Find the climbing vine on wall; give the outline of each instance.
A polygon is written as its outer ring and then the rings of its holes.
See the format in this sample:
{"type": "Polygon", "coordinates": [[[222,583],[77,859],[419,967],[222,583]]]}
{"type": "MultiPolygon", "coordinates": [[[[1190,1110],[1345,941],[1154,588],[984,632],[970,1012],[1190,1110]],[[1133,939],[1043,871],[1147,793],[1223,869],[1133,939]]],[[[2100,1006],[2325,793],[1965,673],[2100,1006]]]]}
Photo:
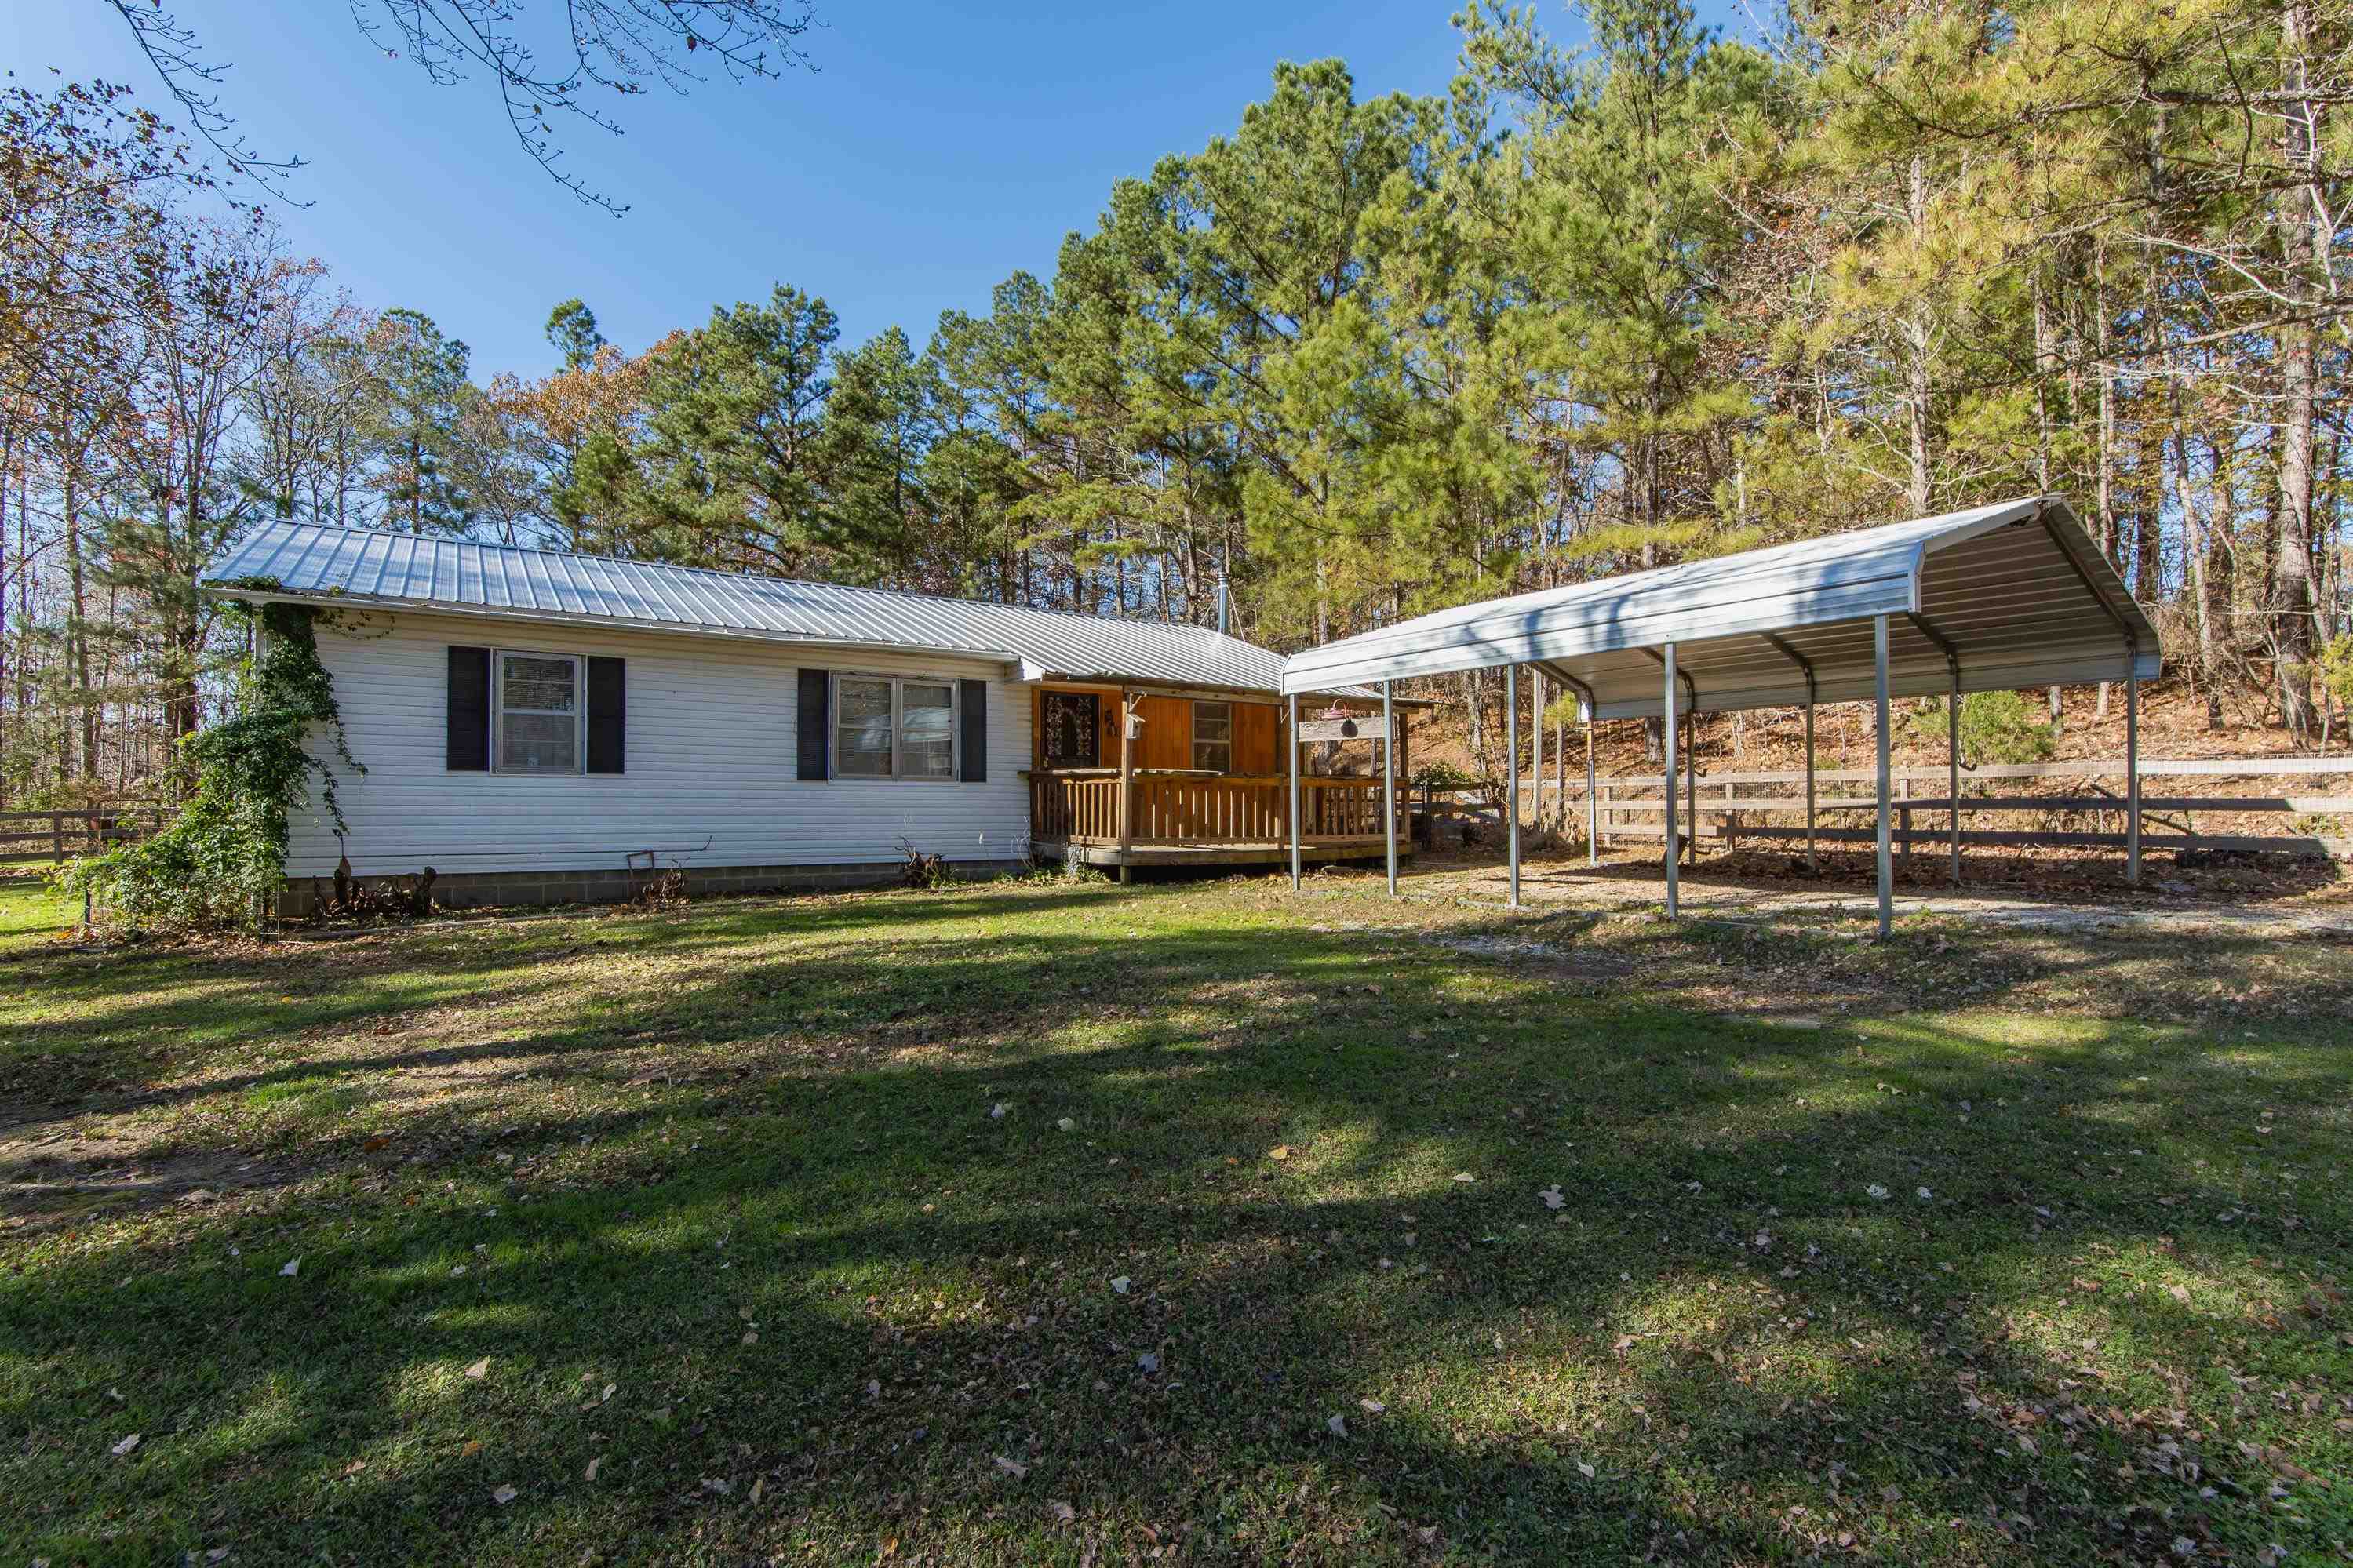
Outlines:
{"type": "Polygon", "coordinates": [[[312,725],[323,727],[340,762],[353,773],[365,773],[348,748],[331,677],[317,655],[314,606],[273,603],[240,610],[259,622],[259,653],[240,668],[237,713],[186,738],[182,754],[196,778],[191,797],[168,826],[150,838],[72,863],[61,879],[69,892],[86,892],[121,922],[165,930],[249,925],[270,907],[283,881],[290,815],[308,802],[315,775],[320,803],[340,832],[345,829],[332,770],[307,748],[312,725]]]}

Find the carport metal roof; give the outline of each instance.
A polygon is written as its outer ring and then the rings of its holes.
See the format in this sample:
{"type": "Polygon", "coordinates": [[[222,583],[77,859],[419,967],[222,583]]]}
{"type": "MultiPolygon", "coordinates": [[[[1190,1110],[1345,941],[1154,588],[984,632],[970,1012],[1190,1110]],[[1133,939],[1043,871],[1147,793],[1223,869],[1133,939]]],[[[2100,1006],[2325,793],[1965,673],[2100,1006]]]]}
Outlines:
{"type": "Polygon", "coordinates": [[[1874,698],[1874,617],[1889,616],[1891,697],[2005,689],[2156,677],[2159,668],[2158,635],[2063,498],[2044,495],[1461,606],[1303,651],[1286,660],[1283,690],[1300,692],[1497,666],[1531,664],[1578,692],[1588,718],[1648,718],[1664,711],[1658,649],[1672,643],[1684,700],[1703,712],[1874,698]]]}

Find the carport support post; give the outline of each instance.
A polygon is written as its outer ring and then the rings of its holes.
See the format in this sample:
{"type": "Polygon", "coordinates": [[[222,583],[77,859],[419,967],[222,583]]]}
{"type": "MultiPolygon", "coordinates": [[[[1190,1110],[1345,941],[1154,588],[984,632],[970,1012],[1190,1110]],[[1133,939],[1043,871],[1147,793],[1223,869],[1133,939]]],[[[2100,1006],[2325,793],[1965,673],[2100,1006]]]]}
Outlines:
{"type": "Polygon", "coordinates": [[[1961,883],[1961,822],[1959,762],[1961,695],[1957,660],[1948,663],[1949,681],[1948,721],[1948,795],[1952,810],[1950,835],[1950,874],[1953,884],[1957,888],[1961,883]]]}
{"type": "Polygon", "coordinates": [[[1889,627],[1886,615],[1873,616],[1876,729],[1876,873],[1878,905],[1878,934],[1883,940],[1892,935],[1891,760],[1889,680],[1889,627]]]}
{"type": "Polygon", "coordinates": [[[1598,721],[1588,709],[1586,722],[1586,789],[1588,803],[1588,868],[1598,868],[1598,805],[1595,746],[1595,727],[1598,721]]]}
{"type": "Polygon", "coordinates": [[[1532,703],[1531,773],[1535,795],[1532,825],[1541,828],[1545,821],[1544,805],[1545,782],[1543,759],[1545,727],[1543,720],[1546,688],[1544,672],[1539,668],[1533,672],[1532,703]]]}
{"type": "Polygon", "coordinates": [[[1508,905],[1516,910],[1520,906],[1520,830],[1517,690],[1517,665],[1506,665],[1507,759],[1510,769],[1507,786],[1508,832],[1508,905]]]}
{"type": "Polygon", "coordinates": [[[1810,673],[1808,699],[1805,710],[1806,748],[1805,773],[1807,847],[1806,855],[1808,868],[1812,871],[1818,865],[1815,837],[1816,826],[1815,728],[1816,716],[1812,679],[1810,673]]]}
{"type": "Polygon", "coordinates": [[[1696,769],[1695,697],[1689,704],[1685,716],[1685,740],[1684,770],[1686,795],[1686,831],[1689,837],[1691,858],[1695,868],[1697,862],[1696,769]]]}
{"type": "Polygon", "coordinates": [[[1293,694],[1288,698],[1289,804],[1290,874],[1294,891],[1300,889],[1302,880],[1301,859],[1301,826],[1300,744],[1297,733],[1299,707],[1297,694],[1293,694]]]}
{"type": "Polygon", "coordinates": [[[2141,785],[2138,771],[2138,731],[2137,676],[2136,668],[2126,679],[2127,846],[2127,881],[2136,887],[2141,879],[2141,836],[2142,826],[2141,785]]]}
{"type": "Polygon", "coordinates": [[[1390,681],[1386,679],[1382,683],[1384,733],[1383,744],[1384,770],[1383,806],[1388,887],[1389,896],[1394,899],[1398,893],[1398,860],[1395,753],[1396,732],[1390,681]]]}
{"type": "Polygon", "coordinates": [[[1662,647],[1663,682],[1663,738],[1665,829],[1666,912],[1671,920],[1679,915],[1679,872],[1680,847],[1677,837],[1676,772],[1676,648],[1671,641],[1662,647]]]}

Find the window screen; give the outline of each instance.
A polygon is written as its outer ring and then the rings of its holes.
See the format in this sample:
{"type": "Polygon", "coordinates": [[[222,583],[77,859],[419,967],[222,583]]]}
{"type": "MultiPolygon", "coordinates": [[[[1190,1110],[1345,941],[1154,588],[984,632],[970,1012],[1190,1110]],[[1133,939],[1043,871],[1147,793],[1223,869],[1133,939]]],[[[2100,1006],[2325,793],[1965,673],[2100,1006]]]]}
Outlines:
{"type": "Polygon", "coordinates": [[[581,772],[581,724],[578,659],[566,656],[502,652],[499,656],[497,689],[497,769],[501,773],[568,773],[581,772]]]}
{"type": "Polygon", "coordinates": [[[890,680],[845,677],[837,680],[837,773],[840,776],[890,777],[893,775],[893,685],[890,680]]]}
{"type": "Polygon", "coordinates": [[[1193,767],[1225,773],[1232,771],[1232,729],[1231,704],[1224,702],[1196,701],[1193,706],[1193,767]]]}
{"type": "Polygon", "coordinates": [[[946,779],[954,777],[955,746],[955,692],[952,685],[901,681],[900,776],[946,779]]]}

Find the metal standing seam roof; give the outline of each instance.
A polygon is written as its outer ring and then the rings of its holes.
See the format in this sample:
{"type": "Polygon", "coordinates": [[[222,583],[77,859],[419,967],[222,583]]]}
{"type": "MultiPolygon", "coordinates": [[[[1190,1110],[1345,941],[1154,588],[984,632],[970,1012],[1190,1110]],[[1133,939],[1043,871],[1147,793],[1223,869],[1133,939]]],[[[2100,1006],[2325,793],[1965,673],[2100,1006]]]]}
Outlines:
{"type": "MultiPolygon", "coordinates": [[[[537,622],[645,629],[871,649],[944,650],[1018,666],[1023,679],[1120,679],[1191,687],[1274,692],[1282,688],[1282,656],[1210,628],[1031,609],[982,601],[766,577],[363,529],[280,521],[257,528],[215,558],[199,578],[211,590],[248,599],[299,599],[537,622]]],[[[1372,698],[1377,693],[1317,687],[1318,691],[1372,698]]]]}
{"type": "Polygon", "coordinates": [[[1890,695],[1943,694],[1957,667],[1963,691],[2154,677],[2159,669],[2158,634],[2063,499],[2043,495],[1448,609],[1298,653],[1286,661],[1285,689],[1297,691],[1514,664],[1538,666],[1577,691],[1588,718],[1654,717],[1664,710],[1660,648],[1672,642],[1683,701],[1708,712],[1874,697],[1873,616],[1890,616],[1890,695]]]}

